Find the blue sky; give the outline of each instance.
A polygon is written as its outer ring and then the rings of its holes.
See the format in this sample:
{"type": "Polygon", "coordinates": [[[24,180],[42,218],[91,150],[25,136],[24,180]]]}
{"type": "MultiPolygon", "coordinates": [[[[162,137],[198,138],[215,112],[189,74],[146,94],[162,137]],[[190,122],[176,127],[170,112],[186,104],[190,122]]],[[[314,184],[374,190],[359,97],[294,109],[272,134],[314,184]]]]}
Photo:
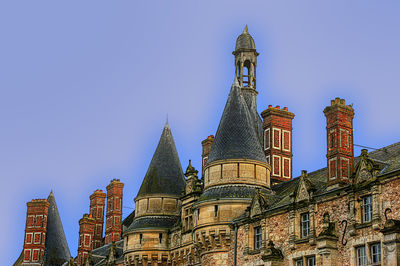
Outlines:
{"type": "Polygon", "coordinates": [[[259,113],[270,104],[288,107],[296,116],[293,122],[293,175],[297,177],[302,169],[312,171],[325,166],[325,118],[321,110],[335,97],[341,97],[354,104],[354,143],[377,148],[399,141],[400,130],[399,81],[400,57],[400,1],[210,1],[89,1],[0,1],[0,177],[3,184],[0,207],[4,216],[1,223],[0,261],[12,264],[22,250],[27,202],[34,198],[46,198],[53,188],[72,255],[77,255],[78,221],[89,209],[89,195],[97,188],[104,189],[112,178],[119,178],[124,184],[124,217],[135,207],[133,202],[159,139],[167,114],[184,170],[190,158],[195,167],[200,168],[201,140],[215,133],[234,76],[233,51],[236,39],[247,23],[259,53],[257,74],[258,106],[259,113]]]}

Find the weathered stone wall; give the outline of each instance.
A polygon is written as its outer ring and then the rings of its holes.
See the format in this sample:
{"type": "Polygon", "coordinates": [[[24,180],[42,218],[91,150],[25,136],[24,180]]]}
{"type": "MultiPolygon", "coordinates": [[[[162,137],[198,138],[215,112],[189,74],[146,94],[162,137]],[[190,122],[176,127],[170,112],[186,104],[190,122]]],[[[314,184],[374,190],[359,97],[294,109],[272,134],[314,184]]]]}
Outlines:
{"type": "MultiPolygon", "coordinates": [[[[336,239],[332,243],[329,257],[330,265],[356,265],[356,248],[365,245],[368,259],[370,264],[370,245],[376,243],[381,243],[382,265],[396,265],[389,261],[384,261],[388,251],[384,246],[384,237],[380,230],[386,221],[385,214],[385,209],[390,208],[392,212],[387,212],[388,219],[400,219],[400,178],[396,178],[378,185],[354,192],[342,192],[317,200],[314,206],[315,241],[303,241],[296,235],[292,245],[290,239],[290,211],[286,210],[276,215],[271,214],[261,219],[251,220],[246,224],[239,226],[237,240],[237,265],[272,265],[271,262],[263,261],[261,257],[267,241],[272,240],[276,248],[282,251],[284,258],[279,265],[294,265],[294,259],[315,256],[317,265],[327,265],[326,252],[318,247],[326,245],[319,237],[324,228],[323,217],[325,213],[329,213],[330,221],[335,223],[336,239]],[[366,194],[371,195],[378,194],[377,201],[373,206],[373,210],[379,210],[378,220],[365,223],[361,223],[361,196],[366,194]],[[253,248],[254,235],[252,228],[259,225],[263,226],[263,248],[258,251],[253,248]],[[356,202],[353,210],[350,203],[352,200],[356,202]],[[353,232],[349,229],[354,226],[353,232]]],[[[296,227],[301,226],[297,222],[296,227]]],[[[234,248],[233,242],[230,248],[234,248]]]]}
{"type": "Polygon", "coordinates": [[[226,184],[241,184],[256,185],[266,187],[270,187],[270,165],[258,161],[250,160],[221,160],[223,161],[214,162],[209,165],[205,170],[205,179],[204,177],[205,184],[205,188],[212,186],[226,184]]]}
{"type": "Polygon", "coordinates": [[[231,253],[229,252],[220,252],[216,251],[216,252],[209,253],[202,256],[201,266],[202,265],[215,265],[226,266],[233,265],[233,258],[231,253]]]}
{"type": "Polygon", "coordinates": [[[175,197],[169,197],[157,196],[149,197],[151,196],[143,198],[136,199],[136,210],[135,216],[137,217],[150,214],[153,215],[157,214],[160,215],[180,215],[180,209],[181,203],[179,199],[175,197]]]}

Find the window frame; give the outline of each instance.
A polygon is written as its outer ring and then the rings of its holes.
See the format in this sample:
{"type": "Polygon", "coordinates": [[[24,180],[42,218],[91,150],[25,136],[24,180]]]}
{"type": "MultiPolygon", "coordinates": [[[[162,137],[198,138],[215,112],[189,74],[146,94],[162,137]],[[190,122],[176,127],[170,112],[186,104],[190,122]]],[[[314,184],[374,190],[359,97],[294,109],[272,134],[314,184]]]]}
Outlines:
{"type": "Polygon", "coordinates": [[[370,250],[371,261],[372,265],[381,265],[382,261],[382,246],[380,242],[376,242],[378,243],[372,243],[369,248],[370,250]],[[374,247],[378,247],[376,251],[378,251],[378,253],[374,253],[374,247]],[[374,256],[378,256],[378,260],[376,261],[374,261],[374,256]]]}
{"type": "Polygon", "coordinates": [[[295,259],[294,260],[294,265],[297,266],[304,266],[304,264],[303,257],[295,259]]]}
{"type": "Polygon", "coordinates": [[[254,232],[254,250],[258,250],[261,249],[262,243],[262,233],[261,226],[257,226],[253,228],[254,232]]]}
{"type": "Polygon", "coordinates": [[[300,237],[302,238],[306,238],[310,236],[310,214],[309,212],[305,212],[305,213],[300,214],[300,237]],[[307,217],[307,219],[302,219],[305,217],[307,217]]]}
{"type": "Polygon", "coordinates": [[[361,222],[363,223],[367,223],[372,221],[373,210],[373,206],[372,195],[367,195],[362,197],[361,198],[361,222]]]}
{"type": "Polygon", "coordinates": [[[315,255],[311,256],[307,256],[306,259],[306,265],[309,266],[316,266],[316,259],[315,255]],[[309,263],[312,262],[312,264],[309,263]]]}
{"type": "Polygon", "coordinates": [[[366,250],[366,246],[364,244],[363,246],[359,246],[355,248],[356,256],[356,265],[359,266],[366,266],[368,263],[368,259],[366,250]],[[363,254],[360,253],[363,252],[363,254]],[[360,251],[362,252],[359,252],[360,251]]]}

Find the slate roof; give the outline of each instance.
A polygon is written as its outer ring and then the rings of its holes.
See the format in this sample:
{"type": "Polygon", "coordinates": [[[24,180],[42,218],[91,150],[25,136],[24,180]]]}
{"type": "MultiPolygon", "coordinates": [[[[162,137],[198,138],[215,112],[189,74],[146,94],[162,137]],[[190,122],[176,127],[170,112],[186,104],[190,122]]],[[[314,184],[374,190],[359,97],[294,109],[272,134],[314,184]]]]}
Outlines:
{"type": "Polygon", "coordinates": [[[255,44],[254,40],[250,34],[248,33],[248,29],[247,25],[246,25],[242,34],[238,36],[235,49],[236,51],[242,49],[255,49],[255,44]]]}
{"type": "Polygon", "coordinates": [[[265,156],[256,132],[253,120],[246,103],[241,93],[239,83],[235,77],[235,81],[231,88],[217,131],[216,136],[211,148],[207,163],[219,160],[228,159],[252,159],[264,162],[266,162],[265,156]]]}
{"type": "MultiPolygon", "coordinates": [[[[93,250],[92,251],[92,257],[93,265],[96,266],[106,265],[110,250],[112,243],[105,245],[93,250]]],[[[115,256],[117,261],[123,258],[123,247],[124,241],[122,240],[118,240],[120,241],[115,242],[116,248],[116,252],[115,256]]]]}
{"type": "Polygon", "coordinates": [[[141,186],[137,195],[137,197],[155,194],[164,194],[176,196],[180,196],[185,184],[185,180],[173,137],[172,136],[171,130],[167,122],[164,128],[157,147],[149,166],[141,186]]]}
{"type": "Polygon", "coordinates": [[[174,224],[178,222],[180,218],[177,216],[145,216],[141,217],[135,218],[129,227],[126,231],[127,232],[138,229],[159,228],[163,229],[167,229],[171,228],[175,225],[174,224]]]}
{"type": "Polygon", "coordinates": [[[251,199],[258,190],[265,194],[269,194],[272,192],[267,189],[261,189],[257,187],[253,187],[246,185],[226,185],[224,186],[220,186],[208,188],[206,191],[204,191],[197,202],[198,203],[209,200],[222,199],[242,199],[244,198],[251,199]]]}
{"type": "MultiPolygon", "coordinates": [[[[400,142],[398,142],[382,148],[371,152],[369,152],[369,157],[379,164],[382,168],[378,176],[384,175],[393,171],[400,170],[400,142]]],[[[276,196],[275,201],[267,209],[272,209],[282,207],[291,203],[290,195],[297,189],[298,183],[301,178],[297,177],[289,181],[280,183],[271,187],[276,196]]],[[[327,182],[327,167],[308,173],[308,178],[312,183],[316,189],[313,196],[317,196],[326,192],[327,182]]],[[[355,157],[355,166],[359,161],[361,157],[355,157]]]]}
{"type": "Polygon", "coordinates": [[[123,231],[125,231],[130,225],[135,217],[135,210],[134,210],[124,219],[123,219],[122,223],[123,231]]]}
{"type": "Polygon", "coordinates": [[[65,262],[69,260],[71,256],[69,248],[66,239],[62,224],[53,192],[51,192],[47,200],[50,205],[48,210],[47,229],[46,237],[45,242],[45,248],[44,257],[45,265],[61,265],[65,262]]]}

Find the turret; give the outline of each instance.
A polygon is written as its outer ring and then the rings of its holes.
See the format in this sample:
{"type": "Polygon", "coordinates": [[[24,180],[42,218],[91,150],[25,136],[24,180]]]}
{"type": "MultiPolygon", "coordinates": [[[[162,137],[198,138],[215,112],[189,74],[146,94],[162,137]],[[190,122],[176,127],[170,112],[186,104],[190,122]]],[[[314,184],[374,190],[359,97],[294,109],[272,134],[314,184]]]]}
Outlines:
{"type": "Polygon", "coordinates": [[[181,203],[180,199],[185,187],[185,180],[180,162],[169,124],[167,122],[162,133],[157,147],[135,200],[135,217],[129,227],[124,234],[125,239],[124,252],[125,256],[132,257],[134,264],[146,264],[159,263],[166,264],[169,256],[167,235],[172,226],[179,221],[181,203]]]}

